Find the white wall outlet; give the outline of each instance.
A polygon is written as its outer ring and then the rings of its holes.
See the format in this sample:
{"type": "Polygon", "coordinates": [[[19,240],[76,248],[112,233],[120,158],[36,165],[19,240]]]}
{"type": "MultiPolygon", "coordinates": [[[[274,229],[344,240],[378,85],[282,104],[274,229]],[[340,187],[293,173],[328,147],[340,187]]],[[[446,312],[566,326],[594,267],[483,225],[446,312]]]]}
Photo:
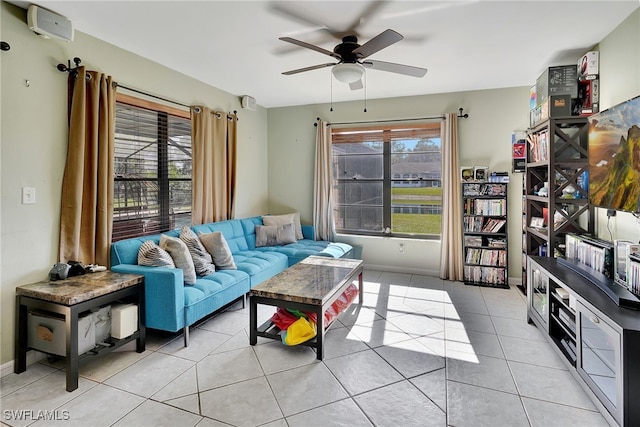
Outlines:
{"type": "Polygon", "coordinates": [[[402,254],[406,253],[405,252],[404,244],[402,243],[400,243],[399,246],[399,252],[402,254]]]}
{"type": "Polygon", "coordinates": [[[35,204],[36,202],[36,188],[34,187],[22,187],[22,204],[35,204]]]}

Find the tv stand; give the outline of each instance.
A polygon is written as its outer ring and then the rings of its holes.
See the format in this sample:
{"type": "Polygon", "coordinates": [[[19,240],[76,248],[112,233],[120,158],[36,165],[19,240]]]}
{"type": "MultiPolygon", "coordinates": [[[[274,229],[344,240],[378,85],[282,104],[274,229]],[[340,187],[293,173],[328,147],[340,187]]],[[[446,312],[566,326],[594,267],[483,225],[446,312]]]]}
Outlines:
{"type": "Polygon", "coordinates": [[[587,269],[579,269],[570,263],[549,257],[529,256],[527,260],[527,313],[528,321],[544,331],[545,335],[556,351],[608,421],[621,426],[640,426],[640,364],[637,359],[640,354],[640,312],[616,304],[610,295],[597,284],[613,286],[613,280],[593,274],[587,269]]]}
{"type": "Polygon", "coordinates": [[[640,299],[633,294],[629,290],[608,278],[605,275],[582,264],[577,261],[563,258],[557,258],[558,263],[576,272],[598,287],[613,301],[619,306],[631,309],[640,310],[640,299]]]}

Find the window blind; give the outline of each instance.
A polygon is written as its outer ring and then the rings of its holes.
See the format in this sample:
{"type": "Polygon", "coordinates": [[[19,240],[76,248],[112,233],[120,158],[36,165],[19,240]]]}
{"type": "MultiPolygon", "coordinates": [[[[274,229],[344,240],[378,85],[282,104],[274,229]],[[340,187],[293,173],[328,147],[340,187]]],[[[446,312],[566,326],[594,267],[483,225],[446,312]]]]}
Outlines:
{"type": "Polygon", "coordinates": [[[114,186],[113,241],[163,232],[185,225],[190,225],[192,156],[190,120],[167,113],[169,112],[135,106],[128,103],[117,102],[115,117],[114,186]]]}

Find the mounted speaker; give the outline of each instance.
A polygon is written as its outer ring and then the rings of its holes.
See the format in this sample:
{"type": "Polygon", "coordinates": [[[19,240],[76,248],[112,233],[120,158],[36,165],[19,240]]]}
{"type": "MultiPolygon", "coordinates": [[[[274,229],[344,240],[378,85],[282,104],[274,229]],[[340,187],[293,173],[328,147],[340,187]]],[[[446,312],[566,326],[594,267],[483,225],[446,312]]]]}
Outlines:
{"type": "Polygon", "coordinates": [[[245,95],[241,99],[241,105],[243,109],[256,110],[256,101],[253,97],[245,95]]]}
{"type": "Polygon", "coordinates": [[[74,35],[74,30],[72,22],[67,18],[50,11],[34,5],[29,5],[27,12],[27,23],[29,28],[44,38],[55,38],[67,41],[73,41],[74,35]]]}

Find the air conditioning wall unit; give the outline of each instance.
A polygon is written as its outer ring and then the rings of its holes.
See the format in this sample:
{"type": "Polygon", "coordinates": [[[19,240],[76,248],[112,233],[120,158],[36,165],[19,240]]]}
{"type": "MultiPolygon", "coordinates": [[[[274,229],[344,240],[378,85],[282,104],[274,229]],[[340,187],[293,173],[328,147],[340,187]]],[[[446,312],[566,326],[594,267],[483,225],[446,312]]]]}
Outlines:
{"type": "Polygon", "coordinates": [[[27,23],[29,28],[44,38],[55,38],[71,42],[74,38],[74,30],[72,22],[65,17],[48,10],[35,5],[29,5],[27,12],[27,23]]]}

